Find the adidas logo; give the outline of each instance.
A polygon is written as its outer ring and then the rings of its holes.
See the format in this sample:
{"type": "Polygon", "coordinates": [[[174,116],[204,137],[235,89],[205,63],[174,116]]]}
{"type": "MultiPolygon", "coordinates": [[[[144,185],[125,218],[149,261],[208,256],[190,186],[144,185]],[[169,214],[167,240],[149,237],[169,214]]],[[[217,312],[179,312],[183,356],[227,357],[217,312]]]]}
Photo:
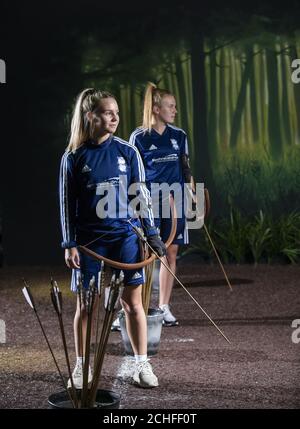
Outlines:
{"type": "Polygon", "coordinates": [[[154,150],[158,148],[153,144],[152,144],[149,149],[150,150],[154,150]]]}
{"type": "Polygon", "coordinates": [[[91,169],[87,164],[83,167],[82,172],[82,173],[86,173],[91,171],[91,169]]]}
{"type": "Polygon", "coordinates": [[[183,237],[182,233],[181,235],[180,233],[177,237],[177,239],[182,239],[183,237]]]}
{"type": "Polygon", "coordinates": [[[137,279],[142,278],[142,275],[138,272],[136,272],[132,278],[133,279],[137,279]]]}

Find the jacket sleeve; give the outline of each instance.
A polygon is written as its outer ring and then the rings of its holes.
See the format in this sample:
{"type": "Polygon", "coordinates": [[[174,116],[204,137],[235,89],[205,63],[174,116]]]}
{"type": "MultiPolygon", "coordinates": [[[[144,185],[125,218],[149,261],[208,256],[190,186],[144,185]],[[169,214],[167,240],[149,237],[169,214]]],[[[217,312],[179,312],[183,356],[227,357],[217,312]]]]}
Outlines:
{"type": "Polygon", "coordinates": [[[181,135],[181,139],[180,150],[181,155],[187,155],[185,156],[189,157],[189,152],[188,143],[187,134],[182,130],[180,131],[182,131],[181,135]]]}
{"type": "Polygon", "coordinates": [[[136,137],[141,134],[136,132],[140,130],[138,127],[138,129],[134,131],[131,135],[129,139],[129,143],[137,148],[142,159],[143,161],[143,149],[141,144],[140,143],[138,138],[136,137]]]}
{"type": "Polygon", "coordinates": [[[137,146],[136,133],[137,130],[136,130],[134,131],[133,131],[129,138],[129,144],[134,145],[132,146],[137,146]]]}
{"type": "Polygon", "coordinates": [[[181,161],[182,171],[185,184],[186,183],[190,183],[192,179],[192,174],[190,164],[189,153],[188,146],[188,142],[186,133],[183,132],[183,137],[181,147],[181,161]]]}
{"type": "Polygon", "coordinates": [[[61,248],[67,248],[76,247],[75,229],[76,213],[77,200],[74,173],[74,160],[71,152],[66,152],[62,158],[60,167],[59,184],[60,217],[62,234],[62,239],[61,248]]]}
{"type": "Polygon", "coordinates": [[[136,191],[139,198],[141,219],[143,228],[146,236],[149,237],[149,236],[158,234],[158,231],[154,223],[154,218],[152,208],[152,203],[150,193],[145,183],[145,172],[144,167],[141,156],[138,150],[133,147],[133,155],[131,159],[131,185],[133,182],[136,186],[136,191]]]}

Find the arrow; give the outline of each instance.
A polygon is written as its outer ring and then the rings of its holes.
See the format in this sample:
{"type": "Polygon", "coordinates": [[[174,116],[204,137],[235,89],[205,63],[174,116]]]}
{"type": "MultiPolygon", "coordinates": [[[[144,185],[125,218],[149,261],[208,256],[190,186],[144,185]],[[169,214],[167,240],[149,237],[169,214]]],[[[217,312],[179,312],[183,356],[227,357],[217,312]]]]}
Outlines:
{"type": "Polygon", "coordinates": [[[23,286],[22,291],[22,292],[26,300],[30,306],[33,310],[35,314],[41,329],[54,362],[64,387],[73,405],[72,397],[71,396],[69,390],[68,390],[63,376],[61,372],[48,339],[37,311],[29,286],[23,277],[24,288],[23,286]]]}
{"type": "Polygon", "coordinates": [[[72,398],[71,398],[74,408],[78,408],[78,403],[76,391],[73,380],[72,375],[66,340],[64,326],[62,316],[62,294],[59,289],[56,281],[51,278],[51,285],[50,294],[53,305],[58,317],[59,324],[60,328],[64,351],[67,365],[69,378],[71,383],[72,393],[72,398]]]}

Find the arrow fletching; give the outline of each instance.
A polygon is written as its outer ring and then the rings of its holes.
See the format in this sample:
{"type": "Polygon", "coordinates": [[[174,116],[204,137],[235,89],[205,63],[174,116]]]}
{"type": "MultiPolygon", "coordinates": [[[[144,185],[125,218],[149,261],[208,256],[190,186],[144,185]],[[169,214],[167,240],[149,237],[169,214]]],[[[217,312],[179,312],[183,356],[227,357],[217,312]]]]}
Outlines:
{"type": "Polygon", "coordinates": [[[59,305],[60,311],[62,314],[62,293],[57,287],[57,298],[59,305]]]}
{"type": "Polygon", "coordinates": [[[50,290],[50,294],[52,303],[55,310],[59,315],[59,311],[57,306],[57,302],[54,290],[54,289],[53,285],[50,290]]]}
{"type": "Polygon", "coordinates": [[[59,289],[58,285],[56,281],[54,281],[54,291],[56,299],[58,310],[61,315],[62,312],[62,294],[60,290],[59,289]]]}
{"type": "Polygon", "coordinates": [[[56,282],[54,282],[52,283],[56,285],[54,287],[53,285],[50,291],[51,297],[51,298],[54,308],[58,315],[61,315],[62,311],[62,295],[58,287],[56,282]]]}
{"type": "Polygon", "coordinates": [[[101,261],[100,270],[99,275],[98,273],[98,277],[97,292],[99,297],[100,297],[102,293],[102,289],[104,285],[105,277],[105,271],[104,273],[105,268],[104,261],[101,261]]]}
{"type": "MultiPolygon", "coordinates": [[[[34,303],[33,298],[30,291],[28,286],[24,286],[22,289],[22,292],[27,302],[33,310],[35,310],[35,306],[34,303]]],[[[24,283],[26,284],[25,280],[24,283]]]]}

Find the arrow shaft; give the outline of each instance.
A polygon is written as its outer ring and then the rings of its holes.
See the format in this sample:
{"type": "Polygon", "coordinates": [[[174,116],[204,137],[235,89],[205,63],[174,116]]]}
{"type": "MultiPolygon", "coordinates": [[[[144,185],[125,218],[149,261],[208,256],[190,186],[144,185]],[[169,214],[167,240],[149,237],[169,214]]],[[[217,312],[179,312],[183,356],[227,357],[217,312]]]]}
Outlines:
{"type": "Polygon", "coordinates": [[[183,284],[180,280],[165,263],[162,259],[161,257],[160,259],[164,266],[173,276],[180,285],[194,302],[200,309],[214,326],[225,339],[228,343],[230,343],[229,339],[226,336],[213,320],[205,310],[198,302],[183,284]]]}
{"type": "Polygon", "coordinates": [[[58,315],[59,322],[60,326],[61,334],[63,345],[65,355],[67,366],[69,376],[71,383],[72,389],[73,401],[75,408],[78,408],[78,403],[77,398],[76,391],[73,380],[72,375],[67,347],[64,328],[62,317],[61,315],[58,315]]]}
{"type": "Polygon", "coordinates": [[[209,240],[211,244],[217,259],[222,270],[228,285],[232,293],[233,290],[231,285],[224,268],[217,251],[212,240],[208,230],[204,222],[204,228],[209,240]]]}
{"type": "Polygon", "coordinates": [[[83,372],[83,378],[82,401],[82,407],[85,407],[87,405],[88,393],[88,378],[90,358],[90,350],[91,334],[92,326],[93,312],[95,292],[95,288],[89,288],[88,293],[88,299],[85,303],[86,305],[87,325],[85,343],[84,363],[83,372]]]}
{"type": "Polygon", "coordinates": [[[73,399],[72,398],[66,384],[63,376],[61,372],[54,354],[51,346],[49,342],[46,334],[40,319],[38,314],[36,308],[34,308],[34,312],[35,314],[41,329],[44,337],[48,346],[50,352],[59,374],[62,381],[64,387],[70,399],[73,406],[74,407],[73,399]]]}

